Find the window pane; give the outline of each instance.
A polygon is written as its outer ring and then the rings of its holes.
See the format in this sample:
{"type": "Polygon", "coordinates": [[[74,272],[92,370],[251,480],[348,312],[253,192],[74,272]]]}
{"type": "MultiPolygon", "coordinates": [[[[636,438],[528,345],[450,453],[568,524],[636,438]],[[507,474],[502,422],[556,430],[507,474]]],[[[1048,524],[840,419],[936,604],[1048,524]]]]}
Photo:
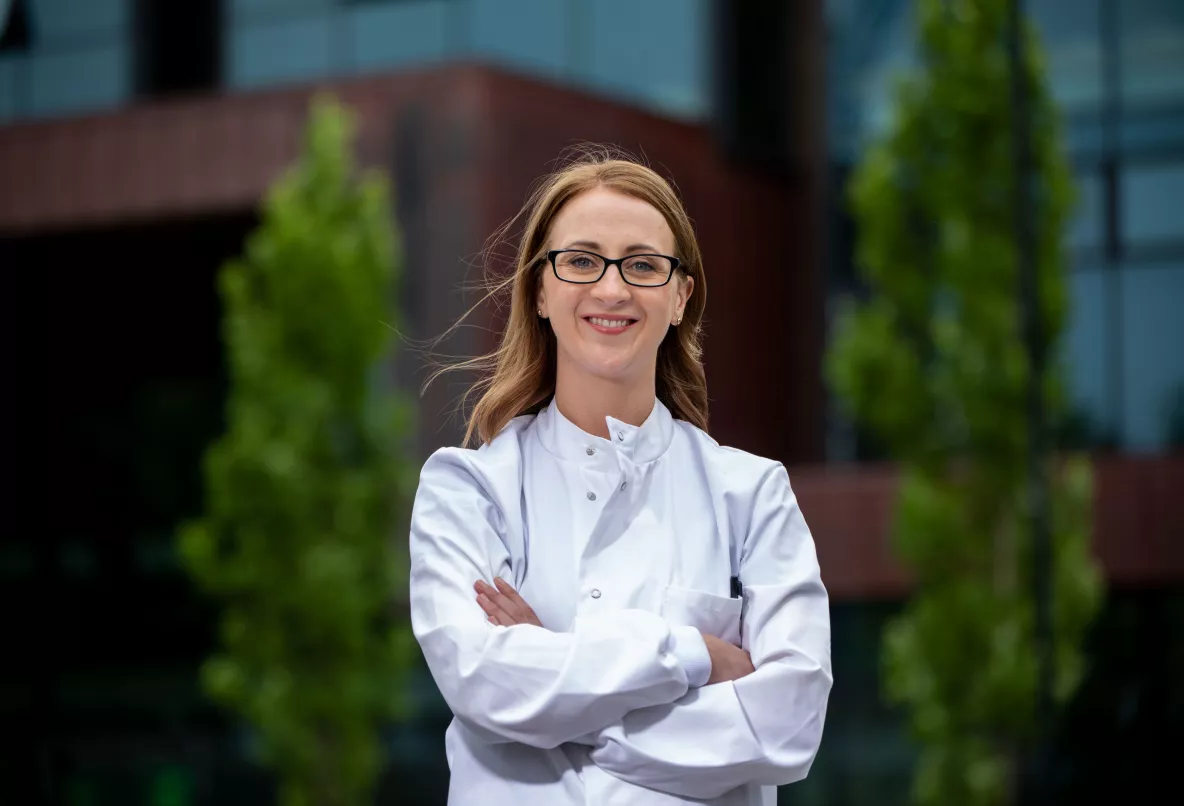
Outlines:
{"type": "Polygon", "coordinates": [[[336,5],[342,5],[341,0],[224,0],[227,18],[236,23],[244,23],[270,21],[277,21],[287,17],[303,16],[312,13],[329,11],[336,5]]]}
{"type": "Polygon", "coordinates": [[[911,67],[915,57],[914,17],[910,0],[828,0],[826,7],[828,39],[828,132],[832,153],[844,159],[850,159],[859,151],[864,140],[886,127],[891,106],[891,87],[894,77],[911,67]]]}
{"type": "Polygon", "coordinates": [[[13,120],[25,113],[24,105],[26,101],[24,97],[27,78],[27,63],[28,57],[22,54],[0,54],[0,122],[5,122],[13,120]]]}
{"type": "Polygon", "coordinates": [[[1164,106],[1137,106],[1124,110],[1121,123],[1121,145],[1125,152],[1170,151],[1179,153],[1184,140],[1184,101],[1164,106]]]}
{"type": "Polygon", "coordinates": [[[1100,0],[1030,0],[1026,8],[1040,35],[1047,59],[1048,79],[1053,96],[1062,107],[1069,111],[1085,108],[1094,109],[1100,107],[1103,93],[1100,24],[1100,0]]]}
{"type": "Polygon", "coordinates": [[[1110,374],[1107,364],[1109,360],[1106,305],[1108,282],[1107,271],[1100,269],[1078,269],[1067,276],[1071,311],[1071,318],[1063,343],[1067,367],[1069,395],[1073,412],[1090,434],[1087,441],[1092,441],[1106,434],[1112,434],[1111,396],[1108,391],[1110,374]]]}
{"type": "MultiPolygon", "coordinates": [[[[1121,181],[1122,231],[1125,245],[1137,247],[1169,242],[1184,243],[1184,162],[1147,165],[1133,165],[1123,169],[1121,181]]],[[[1184,297],[1179,304],[1184,305],[1184,297]]]]}
{"type": "Polygon", "coordinates": [[[62,44],[64,40],[86,39],[92,44],[99,44],[94,40],[108,38],[123,38],[130,29],[131,17],[131,0],[29,0],[30,22],[34,49],[43,45],[51,47],[62,44]]]}
{"type": "Polygon", "coordinates": [[[475,51],[498,62],[540,73],[548,77],[558,77],[578,65],[591,64],[590,39],[586,22],[581,26],[580,4],[588,5],[589,0],[472,0],[470,24],[475,51]]]}
{"type": "Polygon", "coordinates": [[[1077,175],[1075,179],[1077,194],[1077,206],[1068,233],[1068,244],[1073,249],[1095,249],[1101,247],[1104,242],[1104,184],[1101,176],[1096,171],[1077,175]]]}
{"type": "Polygon", "coordinates": [[[1122,90],[1124,103],[1132,105],[1161,104],[1184,101],[1184,2],[1174,0],[1113,0],[1117,3],[1120,37],[1122,90]]]}
{"type": "Polygon", "coordinates": [[[1124,404],[1122,436],[1125,447],[1135,451],[1162,449],[1167,440],[1171,405],[1184,383],[1184,321],[1184,261],[1126,264],[1122,271],[1123,337],[1122,347],[1124,404]]]}
{"type": "Polygon", "coordinates": [[[130,52],[120,41],[115,44],[61,52],[35,53],[29,57],[31,115],[49,115],[79,112],[116,105],[130,97],[130,52]]]}
{"type": "Polygon", "coordinates": [[[706,87],[705,74],[708,9],[707,0],[580,0],[580,18],[589,20],[587,39],[571,45],[586,53],[589,67],[587,78],[597,88],[653,106],[668,114],[690,117],[701,117],[706,111],[706,87]]]}
{"type": "Polygon", "coordinates": [[[441,59],[448,54],[449,21],[451,0],[438,0],[431,2],[362,4],[345,10],[353,69],[364,71],[429,62],[441,59]]]}
{"type": "Polygon", "coordinates": [[[331,12],[283,21],[242,25],[231,30],[224,74],[229,85],[235,87],[248,87],[308,79],[328,74],[332,66],[332,50],[333,16],[331,12]]]}

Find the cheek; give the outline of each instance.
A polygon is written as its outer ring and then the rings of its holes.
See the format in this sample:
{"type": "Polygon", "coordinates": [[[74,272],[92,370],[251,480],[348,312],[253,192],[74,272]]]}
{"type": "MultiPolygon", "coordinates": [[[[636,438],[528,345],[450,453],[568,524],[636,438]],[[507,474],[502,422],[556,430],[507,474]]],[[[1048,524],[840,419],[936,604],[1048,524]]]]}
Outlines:
{"type": "Polygon", "coordinates": [[[579,301],[577,293],[573,293],[573,289],[578,292],[578,287],[555,280],[553,284],[549,283],[544,285],[549,316],[556,317],[563,315],[570,315],[579,301]]]}
{"type": "Polygon", "coordinates": [[[545,305],[549,316],[563,304],[563,289],[558,286],[562,285],[553,277],[548,274],[544,274],[541,280],[539,287],[538,298],[540,306],[545,305]]]}
{"type": "Polygon", "coordinates": [[[647,317],[653,326],[663,328],[669,324],[677,307],[678,299],[676,294],[672,293],[656,295],[653,300],[647,301],[645,308],[647,317]]]}

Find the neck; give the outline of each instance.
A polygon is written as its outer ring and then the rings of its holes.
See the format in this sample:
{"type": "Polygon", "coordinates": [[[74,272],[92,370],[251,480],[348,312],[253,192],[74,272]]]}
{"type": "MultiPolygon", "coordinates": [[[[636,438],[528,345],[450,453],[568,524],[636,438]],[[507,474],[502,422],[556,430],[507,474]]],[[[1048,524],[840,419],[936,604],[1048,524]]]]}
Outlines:
{"type": "Polygon", "coordinates": [[[592,377],[565,378],[565,374],[560,367],[557,373],[555,398],[557,407],[564,417],[585,432],[604,438],[609,438],[606,416],[634,426],[640,426],[653,411],[657,387],[652,376],[644,383],[619,382],[592,377]]]}

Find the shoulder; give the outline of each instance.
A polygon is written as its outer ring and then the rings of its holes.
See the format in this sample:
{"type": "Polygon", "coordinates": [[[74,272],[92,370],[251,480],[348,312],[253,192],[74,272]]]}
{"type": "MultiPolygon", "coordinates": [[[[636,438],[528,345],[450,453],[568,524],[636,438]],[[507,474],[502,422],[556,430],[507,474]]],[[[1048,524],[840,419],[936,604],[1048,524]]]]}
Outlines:
{"type": "Polygon", "coordinates": [[[721,445],[707,433],[687,421],[676,420],[675,425],[680,439],[709,476],[726,481],[728,487],[753,492],[782,477],[788,482],[786,470],[781,462],[742,450],[721,445]]]}
{"type": "Polygon", "coordinates": [[[491,494],[501,481],[509,479],[518,484],[524,441],[534,420],[534,415],[525,415],[512,419],[492,441],[474,449],[458,447],[443,447],[431,454],[423,466],[420,475],[420,487],[440,485],[454,489],[467,486],[491,494]]]}

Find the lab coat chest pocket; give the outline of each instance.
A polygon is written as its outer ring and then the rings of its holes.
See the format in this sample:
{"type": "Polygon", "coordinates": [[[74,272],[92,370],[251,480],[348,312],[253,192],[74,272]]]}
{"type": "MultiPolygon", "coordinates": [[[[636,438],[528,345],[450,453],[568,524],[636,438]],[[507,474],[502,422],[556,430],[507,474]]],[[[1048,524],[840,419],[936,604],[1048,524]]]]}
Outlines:
{"type": "Polygon", "coordinates": [[[674,626],[691,626],[734,645],[740,645],[740,627],[743,599],[721,596],[687,588],[668,586],[663,595],[662,616],[674,626]]]}

